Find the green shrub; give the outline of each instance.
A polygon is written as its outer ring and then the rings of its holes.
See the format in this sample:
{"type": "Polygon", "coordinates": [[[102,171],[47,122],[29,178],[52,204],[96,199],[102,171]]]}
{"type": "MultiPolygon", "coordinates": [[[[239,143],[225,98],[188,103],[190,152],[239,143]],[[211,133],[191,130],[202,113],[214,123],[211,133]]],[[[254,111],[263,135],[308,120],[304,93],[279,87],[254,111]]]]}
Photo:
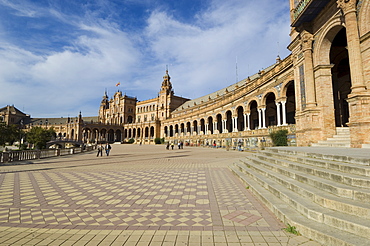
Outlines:
{"type": "Polygon", "coordinates": [[[154,139],[155,144],[161,144],[162,142],[161,143],[161,138],[158,138],[158,137],[154,139]]]}
{"type": "Polygon", "coordinates": [[[136,141],[132,138],[131,137],[128,141],[128,143],[132,144],[133,143],[136,141]]]}
{"type": "Polygon", "coordinates": [[[288,131],[286,130],[277,130],[279,131],[272,132],[270,133],[270,137],[272,140],[274,146],[287,146],[287,137],[288,131]]]}

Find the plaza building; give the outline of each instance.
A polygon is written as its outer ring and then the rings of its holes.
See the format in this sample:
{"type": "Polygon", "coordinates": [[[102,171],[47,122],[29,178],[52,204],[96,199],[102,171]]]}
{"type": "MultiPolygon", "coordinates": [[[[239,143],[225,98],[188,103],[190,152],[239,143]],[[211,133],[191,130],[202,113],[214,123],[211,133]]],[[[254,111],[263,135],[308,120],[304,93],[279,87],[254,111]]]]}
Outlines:
{"type": "MultiPolygon", "coordinates": [[[[71,138],[87,143],[96,143],[100,141],[153,144],[156,137],[175,143],[180,141],[190,145],[215,145],[225,147],[254,147],[271,145],[270,133],[282,129],[288,131],[288,144],[292,146],[327,146],[363,148],[370,147],[370,0],[290,0],[291,32],[291,42],[288,47],[292,54],[283,59],[277,58],[275,63],[251,76],[218,91],[192,100],[175,95],[168,71],[164,75],[158,96],[152,99],[142,101],[118,91],[110,99],[105,92],[96,117],[88,119],[80,115],[71,121],[66,120],[63,124],[59,124],[58,133],[60,137],[71,138]]],[[[38,124],[45,125],[45,119],[39,119],[35,122],[24,123],[28,128],[38,124]]],[[[19,123],[20,119],[13,118],[14,123],[19,123]]],[[[9,119],[3,112],[2,119],[9,119]]]]}

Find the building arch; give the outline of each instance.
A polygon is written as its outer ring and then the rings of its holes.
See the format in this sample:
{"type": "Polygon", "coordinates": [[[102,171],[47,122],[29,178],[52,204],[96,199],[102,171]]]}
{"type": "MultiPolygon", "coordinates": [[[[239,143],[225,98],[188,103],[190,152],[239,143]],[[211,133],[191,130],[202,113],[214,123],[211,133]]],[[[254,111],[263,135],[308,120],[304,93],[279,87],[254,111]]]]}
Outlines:
{"type": "Polygon", "coordinates": [[[170,125],[169,130],[169,137],[173,137],[174,130],[173,125],[170,125]]]}
{"type": "Polygon", "coordinates": [[[207,118],[208,126],[208,132],[209,130],[210,134],[213,134],[214,132],[214,128],[213,130],[214,126],[213,122],[213,118],[214,117],[210,116],[207,118]]]}
{"type": "Polygon", "coordinates": [[[191,132],[191,124],[192,123],[188,122],[186,124],[186,134],[191,132]]]}
{"type": "Polygon", "coordinates": [[[155,134],[155,130],[153,126],[151,126],[150,129],[150,138],[153,138],[155,134]]]}
{"type": "Polygon", "coordinates": [[[284,104],[283,107],[285,106],[286,115],[286,124],[294,124],[296,123],[295,119],[296,109],[296,102],[295,89],[295,85],[294,80],[291,80],[285,85],[282,91],[282,94],[285,95],[286,101],[285,105],[284,104]]]}
{"type": "Polygon", "coordinates": [[[244,111],[244,107],[242,106],[238,106],[236,109],[237,120],[237,124],[236,127],[238,131],[243,131],[245,127],[245,122],[244,111]]]}
{"type": "Polygon", "coordinates": [[[193,133],[199,134],[198,129],[198,124],[197,120],[194,120],[193,123],[193,133]]]}
{"type": "Polygon", "coordinates": [[[117,129],[115,133],[115,141],[117,142],[121,142],[122,140],[122,131],[119,129],[117,129]]]}
{"type": "Polygon", "coordinates": [[[200,119],[200,134],[202,131],[204,135],[205,133],[205,121],[202,117],[202,119],[200,119]]]}
{"type": "Polygon", "coordinates": [[[185,129],[185,125],[186,124],[182,123],[180,125],[180,133],[184,133],[185,129]]]}
{"type": "Polygon", "coordinates": [[[266,107],[265,114],[266,122],[266,126],[273,126],[277,125],[277,114],[276,97],[275,93],[271,92],[269,92],[265,95],[264,99],[266,107]]]}
{"type": "Polygon", "coordinates": [[[228,132],[232,132],[233,130],[233,122],[232,124],[233,119],[233,115],[231,110],[227,110],[225,114],[225,128],[228,132]]]}
{"type": "Polygon", "coordinates": [[[222,133],[222,116],[220,113],[216,115],[216,130],[218,130],[218,133],[222,133]]]}
{"type": "Polygon", "coordinates": [[[167,138],[169,136],[168,129],[169,129],[168,126],[165,126],[164,129],[164,133],[167,138]]]}
{"type": "Polygon", "coordinates": [[[258,104],[256,100],[253,100],[249,102],[248,106],[250,113],[250,128],[251,130],[258,129],[260,127],[259,124],[259,117],[258,108],[258,104]]]}
{"type": "Polygon", "coordinates": [[[149,136],[149,127],[145,127],[145,138],[147,139],[149,136]]]}
{"type": "Polygon", "coordinates": [[[114,130],[112,129],[110,129],[107,133],[107,141],[110,142],[114,142],[115,138],[114,130]]]}

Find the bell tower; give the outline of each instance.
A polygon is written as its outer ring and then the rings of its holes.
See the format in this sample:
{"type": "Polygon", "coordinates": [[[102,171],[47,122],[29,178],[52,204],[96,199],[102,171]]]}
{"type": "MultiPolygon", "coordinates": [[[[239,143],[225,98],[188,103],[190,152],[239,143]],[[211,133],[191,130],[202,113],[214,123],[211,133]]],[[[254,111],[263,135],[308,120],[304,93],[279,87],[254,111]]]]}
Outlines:
{"type": "Polygon", "coordinates": [[[167,119],[170,115],[171,104],[171,100],[174,94],[174,93],[168,72],[167,68],[166,73],[163,77],[163,81],[161,87],[161,89],[158,96],[158,119],[161,120],[167,119]]]}

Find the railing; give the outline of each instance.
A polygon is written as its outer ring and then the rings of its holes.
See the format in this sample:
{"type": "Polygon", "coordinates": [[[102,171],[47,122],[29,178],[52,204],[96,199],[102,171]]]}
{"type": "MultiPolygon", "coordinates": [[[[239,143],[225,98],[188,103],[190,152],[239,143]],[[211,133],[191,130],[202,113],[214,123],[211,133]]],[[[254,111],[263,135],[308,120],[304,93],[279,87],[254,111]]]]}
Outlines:
{"type": "Polygon", "coordinates": [[[296,8],[293,11],[293,16],[294,20],[299,16],[306,7],[312,0],[303,0],[301,1],[300,1],[296,8]]]}
{"type": "Polygon", "coordinates": [[[84,150],[82,147],[71,148],[67,149],[58,149],[36,150],[14,151],[0,152],[0,163],[7,163],[19,161],[31,160],[47,158],[59,156],[70,155],[84,152],[91,151],[96,149],[96,148],[95,144],[94,146],[86,146],[84,150]]]}

